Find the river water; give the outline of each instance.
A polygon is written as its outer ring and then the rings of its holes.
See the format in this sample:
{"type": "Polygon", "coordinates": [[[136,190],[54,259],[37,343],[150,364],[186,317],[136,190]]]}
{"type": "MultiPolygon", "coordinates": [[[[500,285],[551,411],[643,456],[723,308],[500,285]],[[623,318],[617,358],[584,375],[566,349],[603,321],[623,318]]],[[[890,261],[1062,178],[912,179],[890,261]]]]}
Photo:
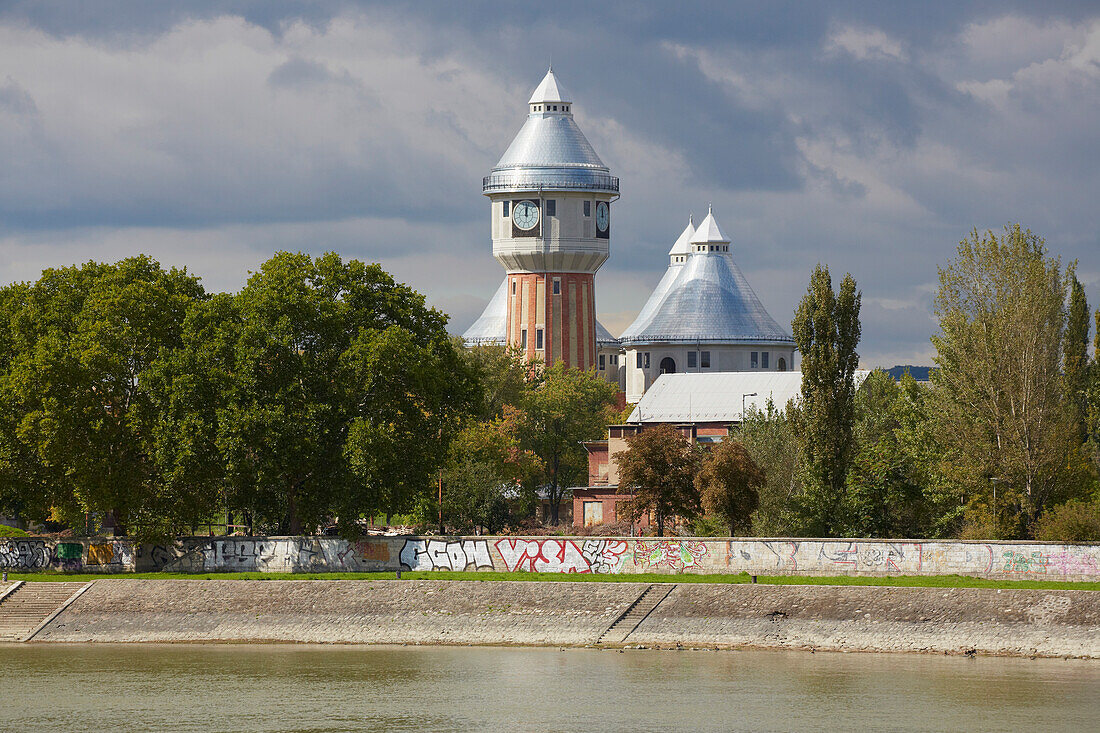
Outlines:
{"type": "Polygon", "coordinates": [[[1100,731],[1100,662],[1084,661],[756,651],[565,650],[537,648],[381,647],[283,645],[102,645],[0,645],[0,730],[5,731],[516,731],[645,731],[657,730],[744,731],[834,730],[949,731],[1100,731]]]}

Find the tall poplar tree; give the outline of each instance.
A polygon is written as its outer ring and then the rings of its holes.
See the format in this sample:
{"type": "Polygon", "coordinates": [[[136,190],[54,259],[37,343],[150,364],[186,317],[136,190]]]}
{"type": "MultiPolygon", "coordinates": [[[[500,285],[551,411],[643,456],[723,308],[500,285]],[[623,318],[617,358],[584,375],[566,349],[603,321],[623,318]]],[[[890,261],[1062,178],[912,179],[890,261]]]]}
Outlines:
{"type": "Polygon", "coordinates": [[[847,476],[855,450],[853,431],[855,419],[855,390],[854,373],[858,365],[857,347],[861,336],[860,315],[861,295],[852,276],[848,273],[841,284],[839,292],[834,292],[828,268],[819,264],[812,273],[808,289],[799,306],[792,324],[795,339],[801,355],[802,381],[802,402],[798,430],[809,477],[800,500],[806,533],[827,536],[837,531],[841,524],[847,476]]]}
{"type": "Polygon", "coordinates": [[[1088,408],[1089,372],[1088,342],[1089,330],[1089,310],[1083,286],[1072,270],[1069,274],[1069,304],[1063,352],[1063,368],[1065,379],[1066,394],[1080,441],[1084,442],[1088,437],[1088,408]]]}

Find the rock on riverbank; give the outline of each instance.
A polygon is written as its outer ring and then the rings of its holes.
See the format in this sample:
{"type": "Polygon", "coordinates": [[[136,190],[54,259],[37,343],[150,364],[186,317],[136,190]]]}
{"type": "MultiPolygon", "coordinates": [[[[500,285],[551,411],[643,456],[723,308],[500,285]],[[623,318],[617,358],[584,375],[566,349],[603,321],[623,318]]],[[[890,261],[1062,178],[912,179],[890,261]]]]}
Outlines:
{"type": "MultiPolygon", "coordinates": [[[[415,581],[321,581],[159,580],[115,579],[98,581],[35,636],[33,642],[137,642],[262,641],[362,643],[569,645],[591,645],[644,594],[647,583],[415,581]]],[[[1054,656],[1100,657],[1100,592],[1082,591],[680,584],[643,616],[613,636],[626,645],[757,647],[861,651],[907,651],[1054,656]]]]}

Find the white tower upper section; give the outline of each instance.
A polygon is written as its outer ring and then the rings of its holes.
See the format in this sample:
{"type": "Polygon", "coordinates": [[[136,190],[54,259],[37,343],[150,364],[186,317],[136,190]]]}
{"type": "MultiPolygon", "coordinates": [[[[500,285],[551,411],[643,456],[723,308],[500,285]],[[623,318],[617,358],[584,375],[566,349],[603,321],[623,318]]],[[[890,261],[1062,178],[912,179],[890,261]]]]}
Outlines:
{"type": "Polygon", "coordinates": [[[483,193],[492,200],[492,233],[494,257],[510,272],[595,273],[609,255],[611,202],[618,196],[619,182],[610,172],[574,121],[571,100],[551,68],[529,98],[526,121],[490,174],[483,179],[483,193]]]}

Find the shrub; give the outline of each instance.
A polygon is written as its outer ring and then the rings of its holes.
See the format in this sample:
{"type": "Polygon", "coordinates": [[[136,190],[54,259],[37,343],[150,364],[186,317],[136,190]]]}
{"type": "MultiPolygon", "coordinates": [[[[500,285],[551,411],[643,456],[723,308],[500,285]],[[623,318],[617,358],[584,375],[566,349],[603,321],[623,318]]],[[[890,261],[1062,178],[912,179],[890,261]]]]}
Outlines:
{"type": "Polygon", "coordinates": [[[1046,511],[1034,524],[1034,538],[1043,541],[1072,542],[1093,542],[1100,541],[1100,500],[1086,501],[1072,500],[1046,511]]]}
{"type": "Polygon", "coordinates": [[[25,537],[30,536],[24,530],[6,525],[0,524],[0,537],[25,537]]]}

